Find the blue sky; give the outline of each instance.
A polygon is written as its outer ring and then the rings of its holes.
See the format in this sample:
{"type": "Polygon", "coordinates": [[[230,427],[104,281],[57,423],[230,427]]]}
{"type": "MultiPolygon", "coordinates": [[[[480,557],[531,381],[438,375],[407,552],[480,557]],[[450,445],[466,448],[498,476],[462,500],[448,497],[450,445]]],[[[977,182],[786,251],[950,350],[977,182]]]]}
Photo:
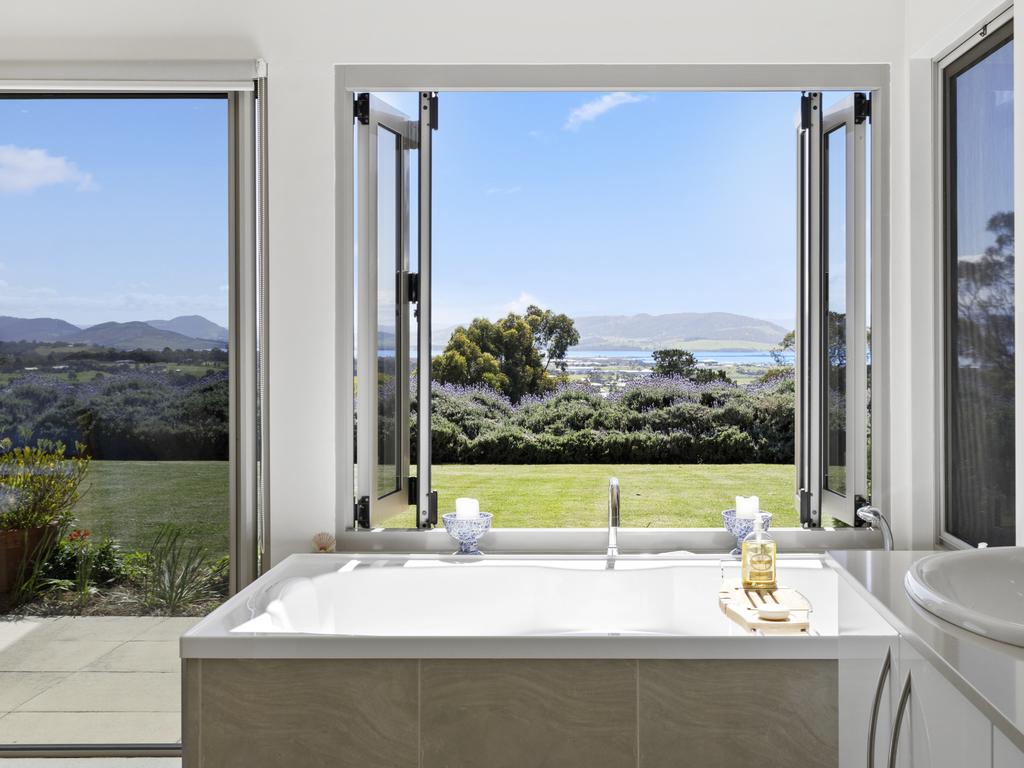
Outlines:
{"type": "MultiPolygon", "coordinates": [[[[795,119],[799,105],[798,93],[443,93],[440,97],[440,127],[434,138],[434,298],[435,327],[441,328],[482,315],[493,317],[533,301],[573,315],[732,311],[793,325],[795,280],[795,119]]],[[[408,110],[413,106],[411,94],[388,94],[383,97],[408,110]]]]}
{"type": "MultiPolygon", "coordinates": [[[[442,328],[482,315],[494,317],[534,302],[574,315],[730,311],[772,320],[791,328],[794,311],[795,219],[794,122],[800,95],[787,93],[442,93],[439,130],[435,135],[434,208],[435,327],[442,328]]],[[[224,325],[227,311],[226,158],[226,103],[221,100],[0,100],[0,314],[59,316],[79,324],[201,314],[224,325]]],[[[393,94],[384,97],[413,112],[415,94],[393,94]]]]}
{"type": "Polygon", "coordinates": [[[59,317],[82,326],[107,321],[164,319],[183,314],[201,314],[220,324],[227,324],[227,250],[226,103],[223,99],[97,100],[0,100],[0,315],[59,317]]]}

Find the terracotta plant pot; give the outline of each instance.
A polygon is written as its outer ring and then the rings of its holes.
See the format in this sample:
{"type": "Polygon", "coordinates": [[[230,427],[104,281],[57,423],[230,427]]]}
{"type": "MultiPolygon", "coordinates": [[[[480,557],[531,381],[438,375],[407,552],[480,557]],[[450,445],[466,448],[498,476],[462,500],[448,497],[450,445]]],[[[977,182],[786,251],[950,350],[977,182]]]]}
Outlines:
{"type": "Polygon", "coordinates": [[[0,531],[0,609],[5,609],[12,604],[22,575],[31,572],[40,557],[44,555],[59,534],[59,526],[50,525],[24,529],[0,531]]]}

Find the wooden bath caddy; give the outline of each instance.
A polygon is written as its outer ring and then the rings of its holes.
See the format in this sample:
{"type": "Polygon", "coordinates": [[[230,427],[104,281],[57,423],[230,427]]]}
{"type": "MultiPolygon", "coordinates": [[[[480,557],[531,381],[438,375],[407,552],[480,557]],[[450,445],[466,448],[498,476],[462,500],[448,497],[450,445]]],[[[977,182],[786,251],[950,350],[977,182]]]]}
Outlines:
{"type": "Polygon", "coordinates": [[[719,606],[725,615],[749,632],[760,632],[767,635],[792,635],[807,634],[809,630],[809,614],[811,607],[807,599],[797,590],[789,588],[779,588],[771,590],[744,589],[739,579],[728,579],[722,582],[719,593],[719,606]],[[763,619],[759,616],[757,608],[762,605],[788,607],[790,611],[788,618],[780,620],[763,619]]]}

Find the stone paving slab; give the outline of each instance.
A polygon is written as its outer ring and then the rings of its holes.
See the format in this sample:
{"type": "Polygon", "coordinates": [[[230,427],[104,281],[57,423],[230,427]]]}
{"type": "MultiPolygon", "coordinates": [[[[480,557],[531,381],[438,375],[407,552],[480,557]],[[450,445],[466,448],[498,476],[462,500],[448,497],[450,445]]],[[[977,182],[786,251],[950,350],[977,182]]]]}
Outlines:
{"type": "MultiPolygon", "coordinates": [[[[178,655],[180,635],[197,622],[197,618],[129,617],[89,617],[0,619],[0,744],[67,743],[175,743],[180,741],[180,663],[178,655]]],[[[109,765],[139,768],[150,765],[171,768],[181,762],[163,759],[117,759],[109,765]]],[[[88,768],[99,768],[107,763],[89,759],[88,768]]],[[[4,759],[0,768],[14,768],[18,764],[4,759]]],[[[54,766],[57,762],[51,760],[32,764],[54,766]]]]}

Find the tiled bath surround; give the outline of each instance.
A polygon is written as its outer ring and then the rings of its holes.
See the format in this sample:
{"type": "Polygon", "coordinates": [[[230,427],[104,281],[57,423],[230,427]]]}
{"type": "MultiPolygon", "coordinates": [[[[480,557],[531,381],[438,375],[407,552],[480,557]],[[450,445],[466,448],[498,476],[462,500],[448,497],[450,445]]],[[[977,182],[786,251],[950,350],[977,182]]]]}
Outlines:
{"type": "Polygon", "coordinates": [[[400,768],[523,767],[652,768],[688,766],[723,768],[744,764],[830,767],[838,765],[838,662],[834,660],[775,660],[353,659],[184,659],[185,768],[257,768],[283,765],[400,768]]]}

